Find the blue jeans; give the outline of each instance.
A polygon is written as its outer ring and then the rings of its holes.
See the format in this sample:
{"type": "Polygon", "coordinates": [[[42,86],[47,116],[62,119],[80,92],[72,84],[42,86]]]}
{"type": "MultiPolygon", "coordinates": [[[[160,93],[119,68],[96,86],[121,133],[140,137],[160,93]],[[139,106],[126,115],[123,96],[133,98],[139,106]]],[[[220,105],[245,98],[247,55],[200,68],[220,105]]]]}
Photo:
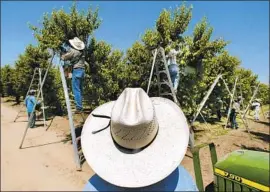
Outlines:
{"type": "Polygon", "coordinates": [[[85,73],[85,70],[81,68],[75,68],[77,69],[73,69],[72,76],[72,89],[75,99],[76,108],[77,110],[81,110],[83,109],[82,104],[83,85],[83,81],[85,73]]]}
{"type": "Polygon", "coordinates": [[[169,67],[170,76],[171,78],[174,90],[177,91],[177,88],[179,83],[180,77],[179,70],[179,66],[176,64],[170,64],[169,67]]]}
{"type": "Polygon", "coordinates": [[[29,125],[30,128],[34,128],[36,119],[36,114],[34,111],[33,114],[34,112],[33,117],[34,118],[30,119],[31,113],[32,112],[28,112],[28,121],[30,122],[29,125]]]}
{"type": "Polygon", "coordinates": [[[234,109],[232,109],[230,115],[231,128],[234,128],[232,129],[236,128],[237,130],[238,126],[238,125],[236,121],[236,117],[237,115],[234,109]]]}

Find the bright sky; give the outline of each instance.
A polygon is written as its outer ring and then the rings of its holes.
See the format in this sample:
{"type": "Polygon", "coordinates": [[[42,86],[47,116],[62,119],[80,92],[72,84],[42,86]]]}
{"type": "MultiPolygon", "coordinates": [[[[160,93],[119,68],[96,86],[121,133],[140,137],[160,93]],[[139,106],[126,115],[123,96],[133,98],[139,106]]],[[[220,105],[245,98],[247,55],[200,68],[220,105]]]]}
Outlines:
{"type": "MultiPolygon", "coordinates": [[[[195,24],[201,20],[203,16],[207,16],[210,23],[214,28],[213,38],[222,37],[232,43],[227,47],[231,54],[241,59],[243,67],[250,69],[255,73],[259,75],[259,80],[265,83],[269,83],[269,1],[263,1],[254,2],[246,1],[240,1],[236,2],[230,1],[201,1],[203,2],[195,1],[187,4],[193,4],[193,13],[192,20],[188,29],[187,34],[191,34],[194,28],[195,24]]],[[[140,2],[136,1],[98,2],[90,2],[82,1],[78,3],[79,9],[87,9],[90,4],[94,7],[99,6],[99,14],[103,21],[99,29],[94,33],[98,40],[104,40],[109,43],[115,48],[125,50],[133,44],[135,40],[139,40],[146,29],[154,27],[155,22],[163,8],[173,8],[181,3],[180,1],[156,1],[140,2]]],[[[62,7],[68,11],[72,3],[71,1],[21,1],[1,1],[1,65],[9,64],[13,65],[19,54],[24,52],[25,47],[30,43],[36,44],[35,40],[31,31],[28,27],[27,23],[36,24],[41,20],[44,12],[51,12],[53,8],[59,9],[62,7]]]]}

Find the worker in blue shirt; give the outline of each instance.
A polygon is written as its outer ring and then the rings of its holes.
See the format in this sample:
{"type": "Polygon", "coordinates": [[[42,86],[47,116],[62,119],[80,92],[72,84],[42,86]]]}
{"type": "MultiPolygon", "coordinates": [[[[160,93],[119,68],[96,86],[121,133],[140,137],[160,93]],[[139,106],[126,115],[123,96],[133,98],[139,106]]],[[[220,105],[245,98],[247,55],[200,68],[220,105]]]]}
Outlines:
{"type": "Polygon", "coordinates": [[[34,95],[35,91],[34,90],[30,90],[29,93],[30,94],[26,97],[25,101],[26,109],[27,107],[28,119],[30,128],[34,128],[36,119],[36,115],[34,107],[36,102],[37,102],[35,97],[34,95]],[[30,117],[32,112],[34,113],[33,116],[33,117],[31,120],[30,117]]]}
{"type": "Polygon", "coordinates": [[[97,191],[95,192],[102,191],[164,191],[162,192],[169,191],[198,191],[198,189],[192,177],[186,169],[181,165],[179,165],[177,169],[163,180],[155,184],[146,187],[138,188],[125,188],[117,186],[114,185],[109,183],[101,178],[96,174],[93,175],[88,181],[83,189],[83,191],[97,191]]]}

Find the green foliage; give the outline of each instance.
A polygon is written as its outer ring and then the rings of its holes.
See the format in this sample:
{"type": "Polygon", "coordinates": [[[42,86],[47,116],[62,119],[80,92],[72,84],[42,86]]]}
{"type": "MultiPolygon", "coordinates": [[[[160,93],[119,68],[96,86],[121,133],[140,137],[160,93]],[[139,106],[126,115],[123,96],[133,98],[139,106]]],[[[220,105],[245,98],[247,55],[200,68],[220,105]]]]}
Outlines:
{"type": "Polygon", "coordinates": [[[189,23],[192,17],[192,6],[191,6],[188,8],[187,8],[184,3],[181,7],[177,7],[174,11],[173,14],[173,18],[171,26],[170,35],[172,41],[177,41],[181,36],[187,29],[189,23]]]}
{"type": "Polygon", "coordinates": [[[142,38],[142,40],[147,48],[151,50],[159,46],[161,46],[165,48],[172,42],[176,42],[177,44],[182,43],[183,43],[183,39],[182,35],[186,30],[191,19],[192,15],[192,6],[188,8],[187,8],[184,3],[181,7],[177,7],[173,12],[173,14],[171,11],[164,9],[161,13],[159,17],[156,22],[156,29],[151,30],[149,29],[147,30],[142,38]]]}
{"type": "Polygon", "coordinates": [[[16,82],[15,89],[18,94],[22,96],[25,96],[29,87],[24,85],[30,85],[34,72],[34,69],[38,67],[42,68],[46,68],[48,64],[48,60],[50,56],[48,52],[44,51],[39,47],[35,47],[31,44],[25,48],[25,53],[21,54],[18,59],[15,63],[16,75],[16,82]]]}
{"type": "Polygon", "coordinates": [[[206,17],[201,22],[196,25],[193,33],[192,40],[190,39],[187,40],[186,43],[189,49],[185,56],[187,60],[186,64],[196,68],[201,67],[200,65],[203,65],[203,61],[205,60],[213,57],[217,54],[222,52],[228,43],[221,39],[218,39],[211,41],[211,37],[213,30],[213,28],[209,26],[209,22],[208,24],[206,17]]]}
{"type": "Polygon", "coordinates": [[[172,25],[171,20],[171,13],[169,11],[166,10],[162,11],[156,23],[156,28],[160,37],[161,41],[162,39],[161,46],[164,47],[169,44],[170,40],[171,42],[171,37],[170,37],[172,25]]]}
{"type": "Polygon", "coordinates": [[[270,90],[269,85],[262,83],[261,84],[260,82],[259,91],[257,98],[260,98],[262,102],[262,104],[265,104],[263,105],[268,104],[269,106],[270,102],[270,90]]]}
{"type": "Polygon", "coordinates": [[[30,25],[30,27],[34,32],[35,36],[40,44],[44,48],[49,48],[59,53],[60,51],[60,47],[64,45],[68,44],[68,40],[78,36],[82,40],[87,44],[89,36],[93,33],[93,31],[99,27],[101,21],[98,17],[98,9],[93,11],[90,7],[87,12],[83,11],[79,12],[77,9],[75,2],[70,9],[70,13],[65,13],[64,9],[58,10],[53,10],[50,16],[47,12],[44,14],[42,23],[43,27],[41,28],[35,27],[37,26],[30,25]]]}
{"type": "Polygon", "coordinates": [[[3,97],[6,96],[17,96],[15,89],[14,91],[15,85],[15,81],[14,76],[15,78],[15,72],[14,68],[11,68],[10,65],[6,65],[2,68],[1,69],[1,92],[3,97]]]}
{"type": "MultiPolygon", "coordinates": [[[[86,75],[84,85],[84,97],[87,106],[93,109],[106,102],[117,99],[118,95],[127,87],[141,87],[146,90],[150,74],[153,56],[153,50],[159,46],[164,47],[166,53],[171,48],[180,45],[181,52],[177,57],[181,72],[179,88],[177,96],[183,110],[186,116],[190,117],[194,112],[218,74],[222,74],[227,83],[230,90],[232,90],[235,78],[238,76],[239,85],[236,91],[237,97],[242,93],[244,100],[245,105],[251,97],[257,83],[257,76],[250,71],[239,67],[241,62],[237,57],[231,55],[225,48],[230,43],[222,39],[212,39],[212,34],[214,29],[204,17],[194,28],[192,35],[183,35],[187,29],[192,17],[192,6],[188,7],[184,4],[172,10],[163,10],[157,18],[154,29],[147,29],[142,37],[141,41],[137,41],[127,50],[125,54],[119,50],[113,49],[111,45],[104,41],[97,41],[93,36],[93,32],[100,26],[101,22],[98,16],[98,9],[94,10],[90,8],[86,11],[79,11],[74,3],[71,8],[70,13],[66,13],[63,9],[57,10],[53,10],[51,14],[44,14],[41,28],[30,25],[39,44],[37,47],[30,45],[26,48],[25,52],[21,54],[15,64],[15,68],[5,66],[1,71],[2,78],[0,86],[2,94],[16,96],[24,96],[27,90],[35,67],[47,68],[50,56],[47,49],[51,49],[60,54],[61,47],[65,47],[68,43],[68,40],[76,36],[83,40],[86,44],[85,55],[86,60],[89,65],[86,66],[86,75]],[[194,74],[187,74],[183,72],[187,66],[195,68],[198,72],[194,74]]],[[[65,100],[59,70],[56,68],[51,68],[48,74],[44,87],[45,103],[51,106],[56,106],[56,112],[60,114],[65,110],[65,100]]],[[[221,97],[227,108],[230,98],[224,85],[220,80],[207,102],[203,113],[208,113],[215,111],[216,97],[221,97]]],[[[261,93],[258,97],[262,98],[264,104],[269,103],[269,87],[262,84],[260,88],[261,93]]],[[[152,84],[149,96],[157,96],[157,86],[152,84]]],[[[155,76],[152,81],[156,82],[155,76]]]]}
{"type": "Polygon", "coordinates": [[[236,91],[236,95],[239,96],[241,95],[241,93],[240,91],[242,91],[242,95],[244,99],[244,105],[246,106],[251,98],[255,90],[256,85],[257,87],[258,82],[257,80],[258,76],[256,75],[250,70],[242,68],[238,68],[240,69],[236,70],[236,74],[238,77],[238,84],[241,85],[237,87],[236,91]],[[241,90],[240,89],[241,87],[241,90]]]}

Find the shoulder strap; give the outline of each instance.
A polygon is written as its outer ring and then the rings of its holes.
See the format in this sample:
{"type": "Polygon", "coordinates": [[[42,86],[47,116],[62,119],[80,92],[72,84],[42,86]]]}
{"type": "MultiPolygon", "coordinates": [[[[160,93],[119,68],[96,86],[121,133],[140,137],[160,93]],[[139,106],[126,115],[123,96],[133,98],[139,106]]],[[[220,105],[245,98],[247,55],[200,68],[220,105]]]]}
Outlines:
{"type": "Polygon", "coordinates": [[[34,101],[30,98],[32,97],[29,97],[30,102],[34,105],[35,105],[34,101]]]}
{"type": "MultiPolygon", "coordinates": [[[[81,58],[82,58],[84,54],[80,51],[78,52],[82,53],[80,55],[75,57],[70,60],[70,63],[73,65],[79,62],[81,58]]],[[[77,51],[78,51],[78,50],[77,49],[77,51]]]]}

